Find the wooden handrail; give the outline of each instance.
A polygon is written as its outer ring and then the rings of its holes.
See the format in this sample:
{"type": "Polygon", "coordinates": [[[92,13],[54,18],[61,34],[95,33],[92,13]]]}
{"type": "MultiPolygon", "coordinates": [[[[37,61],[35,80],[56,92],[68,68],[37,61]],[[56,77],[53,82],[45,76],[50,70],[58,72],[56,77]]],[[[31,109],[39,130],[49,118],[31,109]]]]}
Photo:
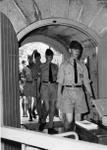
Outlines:
{"type": "Polygon", "coordinates": [[[43,149],[57,150],[61,149],[62,150],[71,150],[72,148],[78,150],[82,149],[83,150],[91,150],[89,149],[93,150],[97,149],[98,150],[103,150],[101,149],[106,150],[107,148],[107,146],[98,144],[94,144],[86,142],[81,141],[80,143],[79,141],[72,139],[70,139],[62,137],[59,138],[59,137],[53,135],[49,135],[45,133],[36,132],[32,131],[30,131],[23,129],[8,127],[1,127],[1,137],[2,139],[6,139],[18,142],[24,144],[36,147],[45,148],[43,149]]]}

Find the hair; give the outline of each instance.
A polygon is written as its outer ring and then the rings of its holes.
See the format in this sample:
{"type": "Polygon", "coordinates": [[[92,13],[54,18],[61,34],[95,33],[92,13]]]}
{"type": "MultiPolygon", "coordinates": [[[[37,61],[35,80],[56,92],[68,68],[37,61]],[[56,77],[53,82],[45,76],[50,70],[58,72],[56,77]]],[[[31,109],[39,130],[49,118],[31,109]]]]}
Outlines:
{"type": "Polygon", "coordinates": [[[53,56],[54,55],[53,51],[49,48],[47,49],[46,50],[45,55],[48,56],[53,56]]]}
{"type": "Polygon", "coordinates": [[[36,58],[41,56],[39,52],[36,50],[34,50],[33,53],[35,60],[36,58]]]}
{"type": "Polygon", "coordinates": [[[27,62],[24,60],[22,60],[22,64],[25,64],[27,62]]]}
{"type": "Polygon", "coordinates": [[[31,66],[33,65],[33,59],[32,55],[28,55],[28,65],[31,66]]]}
{"type": "Polygon", "coordinates": [[[72,49],[76,49],[80,50],[80,54],[78,58],[79,60],[81,56],[83,51],[83,48],[81,43],[75,40],[76,41],[71,41],[69,48],[72,49]]]}

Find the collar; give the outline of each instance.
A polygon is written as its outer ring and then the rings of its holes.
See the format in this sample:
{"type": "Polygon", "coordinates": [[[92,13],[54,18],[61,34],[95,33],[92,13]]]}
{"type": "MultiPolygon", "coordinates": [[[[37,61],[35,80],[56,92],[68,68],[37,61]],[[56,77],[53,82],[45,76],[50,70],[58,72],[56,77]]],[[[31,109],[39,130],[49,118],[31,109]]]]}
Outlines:
{"type": "Polygon", "coordinates": [[[69,60],[72,65],[74,61],[74,58],[72,56],[69,60]]]}

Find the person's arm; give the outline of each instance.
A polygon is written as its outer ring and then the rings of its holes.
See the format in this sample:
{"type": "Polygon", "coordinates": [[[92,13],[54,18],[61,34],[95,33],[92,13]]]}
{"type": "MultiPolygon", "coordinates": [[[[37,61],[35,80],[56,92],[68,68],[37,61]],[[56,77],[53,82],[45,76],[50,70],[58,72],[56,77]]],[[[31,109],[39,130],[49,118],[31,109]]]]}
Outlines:
{"type": "Polygon", "coordinates": [[[62,90],[62,84],[59,83],[58,86],[58,100],[59,102],[62,94],[62,92],[61,94],[62,90]]]}
{"type": "Polygon", "coordinates": [[[87,94],[91,97],[89,98],[93,98],[93,97],[91,89],[90,82],[88,75],[88,72],[86,66],[84,64],[83,68],[84,66],[84,84],[86,88],[87,92],[86,90],[87,94]]]}
{"type": "Polygon", "coordinates": [[[58,72],[57,80],[58,84],[58,88],[57,101],[57,107],[59,107],[61,101],[62,93],[62,89],[64,78],[64,69],[63,65],[61,65],[58,72]]]}

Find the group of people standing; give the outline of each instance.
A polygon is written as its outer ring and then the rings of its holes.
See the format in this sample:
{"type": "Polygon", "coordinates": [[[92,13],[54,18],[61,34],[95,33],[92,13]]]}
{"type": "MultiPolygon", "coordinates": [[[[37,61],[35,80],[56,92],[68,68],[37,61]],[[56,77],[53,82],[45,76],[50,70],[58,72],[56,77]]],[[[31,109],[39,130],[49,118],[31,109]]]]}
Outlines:
{"type": "Polygon", "coordinates": [[[22,93],[21,91],[22,95],[22,100],[23,116],[27,117],[25,116],[27,116],[27,112],[28,110],[29,121],[33,121],[33,118],[36,119],[36,115],[35,111],[38,107],[37,106],[38,103],[37,102],[38,98],[37,100],[37,79],[39,74],[38,73],[40,69],[41,62],[40,61],[41,58],[40,53],[38,53],[35,49],[32,54],[33,55],[28,55],[28,63],[26,66],[26,62],[23,60],[22,62],[23,68],[21,72],[21,78],[22,84],[21,84],[23,88],[22,93]],[[33,100],[33,105],[32,103],[33,100]]]}
{"type": "Polygon", "coordinates": [[[85,65],[80,59],[82,54],[83,48],[81,44],[77,41],[72,41],[70,44],[68,51],[69,50],[70,57],[61,64],[59,68],[56,64],[52,63],[53,58],[54,54],[52,50],[48,48],[45,53],[46,61],[45,63],[41,63],[40,60],[41,57],[39,52],[35,51],[34,51],[32,55],[28,57],[28,59],[29,65],[27,66],[23,69],[23,73],[25,78],[24,91],[24,95],[28,97],[29,101],[30,103],[31,102],[30,96],[34,97],[34,102],[32,110],[31,107],[31,103],[28,104],[28,110],[30,119],[31,121],[33,116],[35,119],[35,109],[37,109],[37,111],[39,118],[39,131],[43,131],[45,127],[46,123],[46,119],[49,114],[49,122],[48,133],[50,134],[54,134],[58,132],[55,130],[53,125],[54,125],[53,121],[56,107],[61,112],[64,114],[64,130],[67,131],[72,130],[73,114],[74,110],[75,112],[75,119],[77,120],[81,120],[81,115],[87,112],[88,110],[87,106],[83,89],[83,84],[86,88],[86,90],[91,99],[92,95],[92,94],[90,86],[90,81],[88,77],[88,73],[87,69],[85,65]]]}

